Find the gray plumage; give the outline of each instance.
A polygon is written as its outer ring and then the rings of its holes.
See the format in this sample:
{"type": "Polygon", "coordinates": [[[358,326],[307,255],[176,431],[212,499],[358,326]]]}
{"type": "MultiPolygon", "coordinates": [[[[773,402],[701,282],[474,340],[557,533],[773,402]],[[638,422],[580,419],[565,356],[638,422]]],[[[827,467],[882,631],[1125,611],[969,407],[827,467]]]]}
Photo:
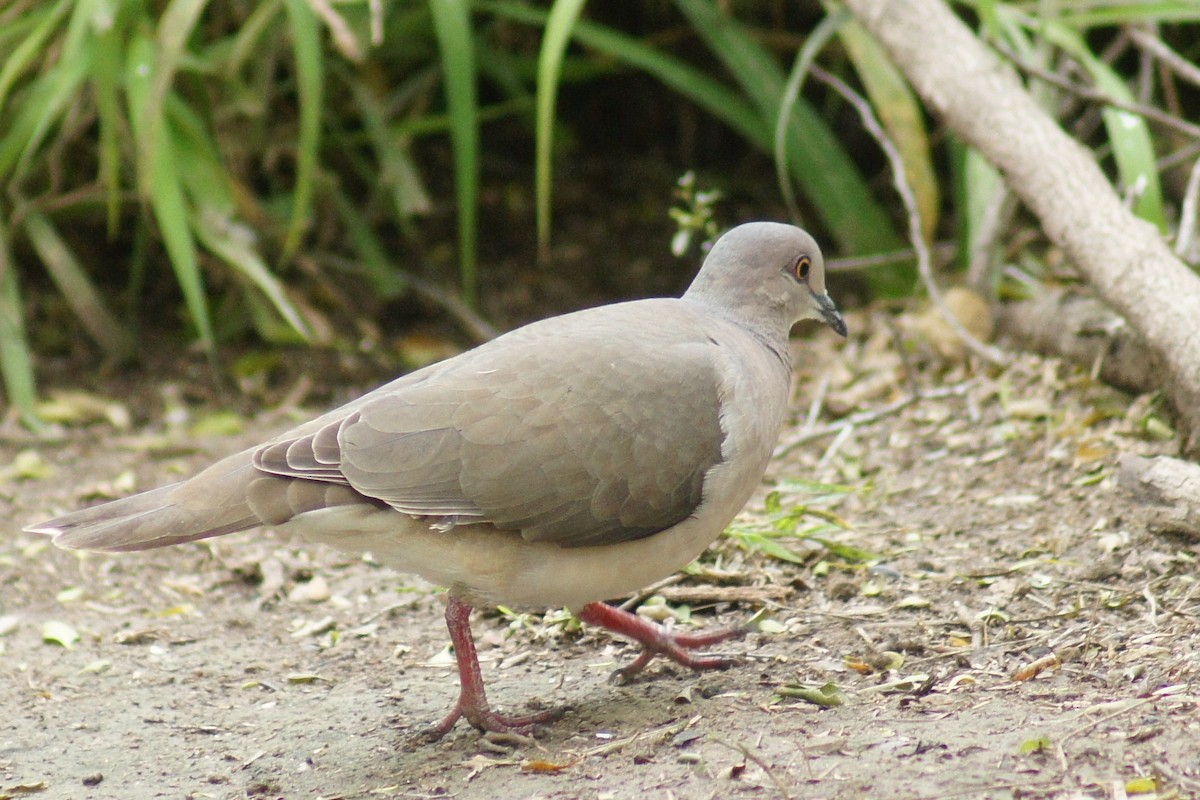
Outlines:
{"type": "Polygon", "coordinates": [[[353,552],[370,551],[386,563],[446,585],[461,596],[493,602],[579,605],[637,589],[687,564],[725,528],[760,480],[786,413],[790,366],[787,333],[800,318],[822,319],[844,335],[845,325],[825,291],[822,256],[810,236],[795,227],[751,222],[721,237],[685,296],[602,306],[533,323],[455,357],[405,376],[307,424],[218,462],[188,480],[28,527],[69,548],[121,551],[158,547],[268,525],[353,552]]]}

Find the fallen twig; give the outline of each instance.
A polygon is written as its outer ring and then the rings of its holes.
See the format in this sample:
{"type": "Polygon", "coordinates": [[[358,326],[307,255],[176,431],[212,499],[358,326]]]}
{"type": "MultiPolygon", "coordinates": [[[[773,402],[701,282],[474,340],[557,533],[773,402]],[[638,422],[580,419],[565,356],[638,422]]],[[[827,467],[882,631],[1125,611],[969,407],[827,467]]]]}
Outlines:
{"type": "Polygon", "coordinates": [[[785,586],[717,586],[701,585],[699,586],[673,586],[660,588],[655,594],[671,602],[695,603],[717,603],[726,602],[749,603],[762,603],[781,600],[791,595],[794,590],[785,586]]]}
{"type": "Polygon", "coordinates": [[[898,412],[920,401],[965,394],[973,381],[967,381],[956,385],[918,391],[886,405],[878,408],[853,414],[837,422],[802,432],[795,437],[777,446],[773,457],[778,458],[785,456],[800,446],[812,441],[841,434],[846,430],[873,423],[898,412]]]}

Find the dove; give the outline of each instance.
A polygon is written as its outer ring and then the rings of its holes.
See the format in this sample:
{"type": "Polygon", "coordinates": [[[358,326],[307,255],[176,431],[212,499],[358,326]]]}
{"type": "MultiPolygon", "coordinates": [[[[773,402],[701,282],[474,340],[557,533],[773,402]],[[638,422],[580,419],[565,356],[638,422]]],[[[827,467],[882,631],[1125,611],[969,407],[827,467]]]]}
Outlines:
{"type": "Polygon", "coordinates": [[[629,680],[658,654],[692,669],[725,669],[738,660],[699,651],[738,635],[738,630],[678,633],[605,602],[633,593],[679,570],[700,555],[738,514],[762,479],[788,410],[791,360],[788,338],[794,323],[808,319],[824,322],[844,338],[847,326],[826,290],[824,260],[814,239],[800,228],[770,221],[735,226],[716,242],[682,297],[645,299],[600,306],[533,322],[452,358],[407,374],[325,415],[220,461],[184,481],[30,525],[27,531],[51,535],[60,547],[107,552],[138,551],[265,527],[354,554],[371,553],[379,562],[447,588],[445,617],[459,672],[460,694],[452,710],[427,733],[433,739],[447,734],[461,717],[482,731],[528,733],[559,716],[554,710],[523,716],[503,716],[489,705],[470,627],[472,608],[481,605],[571,608],[580,620],[635,640],[643,651],[616,675],[629,680]]]}

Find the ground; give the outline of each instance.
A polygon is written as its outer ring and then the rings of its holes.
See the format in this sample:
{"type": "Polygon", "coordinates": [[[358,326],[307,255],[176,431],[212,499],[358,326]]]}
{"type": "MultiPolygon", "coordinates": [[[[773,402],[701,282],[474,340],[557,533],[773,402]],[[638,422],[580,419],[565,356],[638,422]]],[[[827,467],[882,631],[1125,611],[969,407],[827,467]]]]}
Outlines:
{"type": "Polygon", "coordinates": [[[1154,537],[1114,478],[1121,453],[1171,453],[1177,445],[1149,402],[1097,385],[1071,366],[1020,354],[1006,368],[939,360],[918,344],[897,352],[893,327],[859,314],[848,345],[826,332],[797,344],[797,419],[781,437],[780,456],[733,531],[684,576],[655,589],[643,612],[707,627],[756,621],[757,631],[720,649],[745,658],[728,672],[695,674],[658,661],[628,686],[612,685],[607,676],[636,652],[604,632],[578,628],[556,608],[476,613],[475,628],[493,705],[504,711],[551,705],[570,709],[537,740],[487,739],[462,724],[440,743],[421,743],[416,736],[449,709],[457,689],[436,589],[377,565],[258,532],[140,554],[114,556],[61,552],[20,526],[85,503],[175,480],[208,461],[292,424],[311,393],[298,390],[283,409],[238,417],[213,416],[214,404],[188,391],[189,372],[164,396],[160,371],[109,378],[97,393],[115,400],[90,423],[75,422],[42,439],[9,424],[0,433],[0,587],[0,798],[773,798],[1099,798],[1200,797],[1200,627],[1195,542],[1154,537]],[[855,413],[853,428],[824,429],[855,413]]]}

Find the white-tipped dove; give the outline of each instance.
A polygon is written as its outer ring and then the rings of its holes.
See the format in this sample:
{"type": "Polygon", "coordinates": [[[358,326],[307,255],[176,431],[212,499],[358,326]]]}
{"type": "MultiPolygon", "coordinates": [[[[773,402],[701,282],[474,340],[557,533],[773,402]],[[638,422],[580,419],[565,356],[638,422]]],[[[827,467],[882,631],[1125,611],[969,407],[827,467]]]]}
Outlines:
{"type": "Polygon", "coordinates": [[[677,634],[600,601],[631,593],[678,570],[699,555],[739,512],[762,477],[786,413],[790,375],[789,330],[800,319],[822,320],[844,337],[846,324],[826,292],[822,254],[809,234],[791,225],[760,222],[741,225],[719,239],[683,298],[649,299],[598,307],[535,322],[453,358],[411,373],[261,445],[225,458],[188,480],[29,526],[28,531],[53,535],[61,547],[102,551],[139,551],[268,525],[354,553],[369,551],[384,563],[449,588],[446,619],[460,674],[460,696],[453,710],[430,733],[443,736],[461,716],[479,730],[524,732],[556,716],[553,712],[518,718],[500,716],[489,708],[469,625],[472,605],[570,606],[582,620],[630,637],[643,645],[642,655],[620,673],[631,677],[659,653],[693,669],[728,668],[735,660],[691,653],[737,633],[677,634]]]}

